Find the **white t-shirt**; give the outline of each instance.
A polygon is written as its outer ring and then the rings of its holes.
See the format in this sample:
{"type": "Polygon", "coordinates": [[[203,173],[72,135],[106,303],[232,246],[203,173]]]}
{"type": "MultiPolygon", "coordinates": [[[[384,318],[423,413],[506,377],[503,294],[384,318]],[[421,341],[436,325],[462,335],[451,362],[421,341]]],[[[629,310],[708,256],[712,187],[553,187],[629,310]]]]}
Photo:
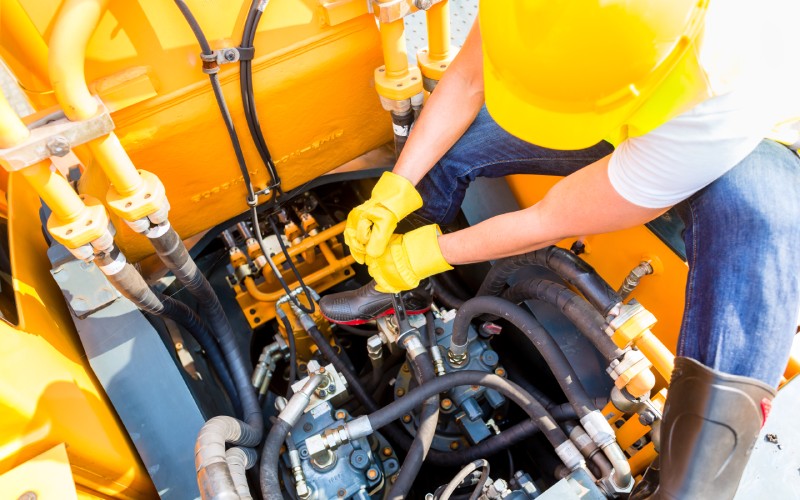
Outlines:
{"type": "Polygon", "coordinates": [[[645,135],[626,139],[611,154],[608,173],[611,184],[622,197],[634,204],[649,208],[665,208],[680,202],[720,177],[746,157],[778,123],[800,116],[800,67],[796,55],[800,50],[800,29],[794,26],[800,19],[800,0],[710,0],[700,58],[714,96],[645,135]]]}

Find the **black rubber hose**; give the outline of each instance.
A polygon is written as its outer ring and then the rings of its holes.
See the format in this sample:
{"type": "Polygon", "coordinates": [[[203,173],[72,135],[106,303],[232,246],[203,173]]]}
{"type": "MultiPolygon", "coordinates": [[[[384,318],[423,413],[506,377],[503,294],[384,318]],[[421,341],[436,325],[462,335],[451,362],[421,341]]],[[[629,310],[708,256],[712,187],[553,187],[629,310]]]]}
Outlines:
{"type": "Polygon", "coordinates": [[[433,295],[441,304],[450,309],[458,309],[462,305],[464,301],[452,293],[438,278],[438,276],[431,276],[430,279],[433,286],[433,295]]]}
{"type": "Polygon", "coordinates": [[[377,410],[378,406],[363,386],[358,378],[345,364],[330,345],[316,326],[308,328],[306,331],[317,346],[322,354],[336,369],[346,380],[350,391],[369,412],[373,412],[377,410]]]}
{"type": "MultiPolygon", "coordinates": [[[[417,432],[402,464],[396,479],[389,492],[387,498],[393,500],[402,500],[407,496],[420,470],[434,439],[439,415],[439,395],[435,394],[425,400],[422,407],[419,426],[417,432]]],[[[428,352],[422,352],[409,360],[415,377],[420,386],[431,381],[436,377],[431,358],[428,352]]]]}
{"type": "Polygon", "coordinates": [[[290,371],[288,385],[290,393],[291,391],[291,387],[297,378],[297,367],[296,344],[296,340],[291,323],[287,316],[281,314],[280,317],[287,334],[289,346],[289,355],[290,371]]]}
{"type": "Polygon", "coordinates": [[[279,469],[279,461],[282,447],[285,440],[291,430],[291,425],[281,419],[276,419],[269,432],[262,450],[259,478],[262,496],[263,498],[273,500],[283,500],[280,484],[279,469]]]}
{"type": "Polygon", "coordinates": [[[540,279],[531,279],[515,284],[504,292],[502,297],[514,303],[520,303],[530,299],[540,300],[549,303],[566,316],[597,349],[609,363],[625,354],[605,332],[606,322],[603,316],[584,299],[565,286],[551,281],[540,279]]]}
{"type": "Polygon", "coordinates": [[[224,355],[241,400],[243,411],[242,420],[249,425],[259,438],[263,435],[263,419],[261,407],[258,401],[255,389],[251,384],[247,362],[244,355],[239,349],[235,336],[217,296],[210,284],[191,258],[177,233],[170,226],[162,235],[149,238],[161,260],[175,276],[196,298],[209,322],[224,355]]]}
{"type": "Polygon", "coordinates": [[[198,343],[208,356],[209,361],[230,399],[236,415],[242,415],[242,408],[235,385],[231,377],[223,355],[216,341],[205,322],[192,310],[185,304],[168,296],[160,295],[164,308],[164,315],[184,327],[198,343]]]}
{"type": "Polygon", "coordinates": [[[487,275],[478,291],[478,295],[490,295],[499,296],[506,287],[507,279],[520,269],[529,266],[540,266],[551,270],[580,291],[595,308],[604,316],[608,314],[611,309],[622,301],[620,295],[586,262],[567,250],[554,246],[545,248],[524,254],[510,257],[500,260],[495,264],[487,275]]]}
{"type": "MultiPolygon", "coordinates": [[[[245,116],[251,136],[262,160],[270,175],[273,189],[277,189],[276,193],[280,193],[280,180],[262,131],[256,110],[252,79],[252,59],[245,58],[240,60],[240,91],[245,112],[245,116]]],[[[253,0],[245,22],[241,44],[241,48],[248,49],[252,48],[258,25],[263,13],[259,6],[263,4],[262,0],[253,0]]]]}
{"type": "MultiPolygon", "coordinates": [[[[130,263],[127,263],[116,273],[106,275],[107,279],[120,293],[137,307],[145,312],[158,316],[166,316],[172,319],[185,328],[200,345],[207,354],[210,362],[238,414],[241,414],[241,404],[229,371],[215,339],[211,336],[205,323],[186,305],[171,298],[155,292],[149,287],[139,272],[130,263]]],[[[111,253],[100,255],[96,258],[98,265],[105,268],[114,262],[119,255],[119,250],[115,248],[111,253]]]]}
{"type": "Polygon", "coordinates": [[[372,429],[376,430],[385,426],[421,405],[425,400],[432,396],[449,390],[455,387],[475,385],[485,387],[496,390],[521,407],[529,417],[541,430],[550,443],[556,447],[567,441],[567,437],[547,410],[536,399],[512,382],[493,374],[470,370],[464,370],[439,376],[409,392],[403,397],[371,413],[368,417],[372,429]]]}
{"type": "Polygon", "coordinates": [[[474,298],[466,302],[459,310],[454,321],[451,343],[458,345],[466,345],[470,322],[476,317],[483,314],[490,314],[501,318],[511,323],[522,332],[535,348],[540,352],[568,399],[575,407],[576,412],[581,418],[594,410],[592,403],[573,368],[560,348],[550,335],[532,315],[513,303],[499,297],[484,296],[474,298]]]}
{"type": "Polygon", "coordinates": [[[432,312],[430,310],[425,312],[425,318],[426,322],[425,329],[427,339],[430,350],[438,347],[437,337],[435,329],[435,319],[432,312]]]}

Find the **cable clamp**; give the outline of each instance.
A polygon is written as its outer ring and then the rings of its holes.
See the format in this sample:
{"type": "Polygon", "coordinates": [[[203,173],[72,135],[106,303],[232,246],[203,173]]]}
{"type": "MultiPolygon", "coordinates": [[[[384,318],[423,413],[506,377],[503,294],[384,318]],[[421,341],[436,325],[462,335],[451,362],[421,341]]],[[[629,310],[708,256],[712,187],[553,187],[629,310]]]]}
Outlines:
{"type": "MultiPolygon", "coordinates": [[[[234,49],[238,51],[238,61],[248,61],[254,59],[255,51],[255,47],[241,47],[241,46],[234,49]]],[[[226,62],[231,62],[230,60],[226,62]]]]}

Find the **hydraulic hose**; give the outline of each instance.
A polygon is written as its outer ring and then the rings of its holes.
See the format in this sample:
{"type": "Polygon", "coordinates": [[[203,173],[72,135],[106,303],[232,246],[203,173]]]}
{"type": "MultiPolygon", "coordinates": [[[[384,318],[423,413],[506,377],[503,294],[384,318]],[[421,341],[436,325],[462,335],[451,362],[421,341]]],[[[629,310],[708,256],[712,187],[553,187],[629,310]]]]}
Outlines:
{"type": "Polygon", "coordinates": [[[456,309],[460,308],[464,301],[451,292],[439,279],[438,275],[430,277],[430,279],[433,286],[433,295],[446,307],[450,309],[456,309]]]}
{"type": "Polygon", "coordinates": [[[198,484],[203,500],[238,500],[237,488],[226,458],[226,443],[239,446],[256,447],[260,441],[260,433],[254,433],[250,426],[240,420],[225,416],[218,416],[210,419],[203,426],[198,435],[195,447],[195,462],[198,484]]]}
{"type": "Polygon", "coordinates": [[[361,382],[358,378],[340,358],[324,337],[315,324],[311,325],[303,324],[304,328],[317,346],[322,354],[336,369],[346,379],[349,389],[353,394],[366,409],[371,412],[376,410],[379,407],[366,390],[361,382]]]}
{"type": "Polygon", "coordinates": [[[523,333],[526,337],[541,354],[570,402],[574,405],[576,413],[581,417],[585,416],[595,409],[573,368],[557,344],[550,335],[531,314],[509,301],[498,297],[484,296],[471,299],[460,308],[453,323],[453,332],[451,338],[451,352],[456,348],[465,350],[468,342],[467,338],[470,322],[477,316],[488,313],[499,317],[511,323],[523,333]]]}
{"type": "Polygon", "coordinates": [[[150,314],[168,317],[178,323],[188,331],[206,353],[212,366],[231,401],[238,415],[241,411],[241,405],[236,388],[223,355],[216,341],[210,333],[204,321],[200,318],[186,305],[171,298],[155,292],[149,287],[139,272],[125,260],[123,256],[115,246],[111,251],[96,256],[97,265],[104,273],[109,281],[122,295],[133,303],[138,308],[150,314]]]}
{"type": "Polygon", "coordinates": [[[520,269],[529,266],[540,266],[551,270],[580,291],[595,308],[604,316],[623,300],[618,293],[586,262],[567,250],[555,246],[551,246],[539,250],[499,260],[492,268],[484,280],[477,295],[490,295],[499,296],[506,287],[507,279],[520,269]]]}
{"type": "Polygon", "coordinates": [[[438,498],[440,500],[450,500],[452,495],[462,482],[477,469],[482,468],[486,474],[490,468],[489,462],[484,459],[480,459],[470,463],[461,469],[451,480],[446,486],[444,490],[438,498]]]}
{"type": "Polygon", "coordinates": [[[246,471],[251,468],[256,464],[258,456],[255,450],[251,448],[234,447],[226,450],[226,461],[230,471],[237,495],[240,500],[252,500],[252,497],[247,480],[246,471]]]}
{"type": "Polygon", "coordinates": [[[551,281],[535,278],[515,284],[504,292],[502,297],[516,304],[531,299],[543,301],[552,305],[568,318],[595,347],[609,363],[623,356],[624,351],[618,347],[606,333],[606,321],[594,307],[581,297],[565,286],[551,281]]]}
{"type": "MultiPolygon", "coordinates": [[[[410,490],[418,474],[427,455],[435,435],[439,414],[439,395],[435,394],[425,400],[422,407],[419,427],[400,469],[396,480],[392,486],[387,498],[393,500],[401,500],[405,498],[410,490]]],[[[420,386],[431,381],[436,377],[430,355],[425,350],[415,356],[409,355],[409,361],[416,379],[420,386]]]]}
{"type": "MultiPolygon", "coordinates": [[[[436,378],[407,393],[404,397],[397,400],[364,417],[360,417],[351,422],[355,427],[359,427],[365,423],[360,419],[367,419],[370,432],[382,428],[418,407],[427,399],[432,396],[449,390],[459,386],[479,385],[496,390],[521,407],[529,417],[540,429],[551,444],[558,450],[568,448],[579,455],[579,451],[575,448],[547,410],[534,398],[512,382],[493,374],[470,370],[449,373],[436,378]]],[[[568,466],[572,467],[579,464],[566,460],[568,466]]]]}
{"type": "Polygon", "coordinates": [[[248,364],[243,354],[239,349],[233,331],[216,294],[205,277],[200,271],[177,233],[169,224],[165,223],[150,230],[147,235],[161,260],[174,275],[178,281],[186,287],[198,301],[209,322],[227,362],[242,405],[242,417],[245,423],[251,427],[251,431],[260,439],[263,433],[263,419],[261,407],[258,401],[255,388],[251,385],[248,364]]]}
{"type": "Polygon", "coordinates": [[[262,450],[260,469],[260,484],[262,496],[265,500],[283,500],[280,483],[279,460],[282,446],[293,426],[297,423],[309,401],[312,393],[319,386],[323,379],[321,375],[315,373],[310,376],[308,380],[300,390],[294,394],[274,422],[268,434],[262,450]]]}

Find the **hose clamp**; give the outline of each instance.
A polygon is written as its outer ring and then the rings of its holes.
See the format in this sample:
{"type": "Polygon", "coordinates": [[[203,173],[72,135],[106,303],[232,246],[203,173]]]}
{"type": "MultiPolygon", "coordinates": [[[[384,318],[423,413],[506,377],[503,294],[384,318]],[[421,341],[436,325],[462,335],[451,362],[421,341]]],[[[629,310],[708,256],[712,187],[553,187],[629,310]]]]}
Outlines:
{"type": "Polygon", "coordinates": [[[576,446],[570,440],[566,440],[558,446],[555,449],[556,454],[570,471],[574,471],[586,465],[582,455],[576,446]]]}
{"type": "Polygon", "coordinates": [[[610,424],[599,410],[594,410],[580,419],[580,422],[587,434],[591,437],[592,441],[602,448],[616,441],[615,434],[610,424]]]}
{"type": "Polygon", "coordinates": [[[103,265],[98,264],[98,266],[105,276],[112,276],[122,271],[126,264],[127,264],[127,260],[122,252],[117,252],[117,254],[113,260],[110,263],[103,265]]]}

